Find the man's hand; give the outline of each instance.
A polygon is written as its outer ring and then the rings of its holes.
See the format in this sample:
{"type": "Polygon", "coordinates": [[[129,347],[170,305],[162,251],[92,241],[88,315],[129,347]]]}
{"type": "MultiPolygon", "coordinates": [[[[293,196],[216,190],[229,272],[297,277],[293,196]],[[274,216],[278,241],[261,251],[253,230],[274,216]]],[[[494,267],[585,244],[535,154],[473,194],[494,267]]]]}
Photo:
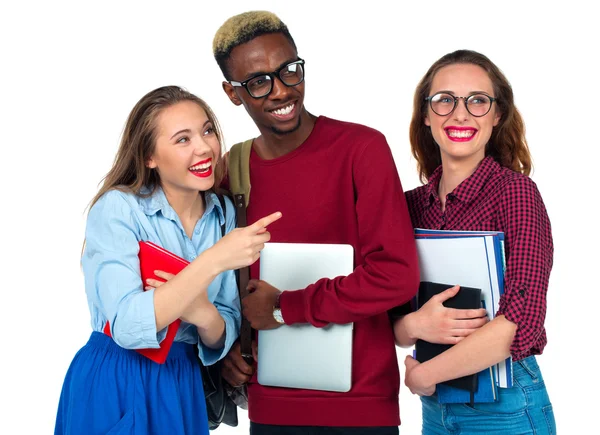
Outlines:
{"type": "Polygon", "coordinates": [[[277,289],[264,281],[258,280],[250,280],[248,284],[248,289],[252,292],[242,300],[242,311],[243,315],[250,323],[252,327],[257,330],[275,329],[281,325],[277,322],[273,316],[273,310],[278,296],[281,292],[277,289]]]}
{"type": "MultiPolygon", "coordinates": [[[[255,370],[254,368],[246,363],[241,354],[241,349],[239,341],[236,341],[231,348],[227,355],[223,359],[221,373],[223,377],[231,386],[236,387],[242,386],[249,381],[255,370]]],[[[253,355],[254,353],[255,341],[252,342],[253,348],[253,355]]]]}

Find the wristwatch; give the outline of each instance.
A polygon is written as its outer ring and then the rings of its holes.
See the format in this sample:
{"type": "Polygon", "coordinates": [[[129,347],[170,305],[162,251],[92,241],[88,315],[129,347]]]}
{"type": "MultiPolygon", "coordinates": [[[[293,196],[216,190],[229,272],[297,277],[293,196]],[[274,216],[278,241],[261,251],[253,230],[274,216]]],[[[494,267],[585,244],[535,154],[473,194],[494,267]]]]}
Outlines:
{"type": "Polygon", "coordinates": [[[280,304],[280,297],[281,293],[280,292],[277,296],[273,309],[273,316],[276,321],[280,324],[285,324],[285,322],[282,315],[280,304]]]}

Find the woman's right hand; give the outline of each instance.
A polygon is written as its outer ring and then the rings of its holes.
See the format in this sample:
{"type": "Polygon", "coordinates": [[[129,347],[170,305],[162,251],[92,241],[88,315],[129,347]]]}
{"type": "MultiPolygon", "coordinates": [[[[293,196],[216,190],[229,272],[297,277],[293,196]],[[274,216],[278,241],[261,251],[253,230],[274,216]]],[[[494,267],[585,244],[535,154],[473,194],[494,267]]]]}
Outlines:
{"type": "Polygon", "coordinates": [[[431,343],[450,344],[456,344],[488,322],[486,310],[482,308],[478,309],[460,309],[448,308],[443,305],[444,302],[457,294],[460,288],[459,286],[454,286],[432,297],[417,312],[410,314],[413,316],[411,329],[415,332],[416,337],[431,343]]]}
{"type": "Polygon", "coordinates": [[[211,255],[214,255],[217,266],[221,271],[238,269],[252,264],[260,257],[260,251],[264,248],[264,244],[270,240],[270,234],[267,230],[268,225],[276,221],[282,217],[281,212],[276,212],[257,221],[253,224],[244,228],[237,228],[231,231],[215,244],[210,250],[211,255]]]}

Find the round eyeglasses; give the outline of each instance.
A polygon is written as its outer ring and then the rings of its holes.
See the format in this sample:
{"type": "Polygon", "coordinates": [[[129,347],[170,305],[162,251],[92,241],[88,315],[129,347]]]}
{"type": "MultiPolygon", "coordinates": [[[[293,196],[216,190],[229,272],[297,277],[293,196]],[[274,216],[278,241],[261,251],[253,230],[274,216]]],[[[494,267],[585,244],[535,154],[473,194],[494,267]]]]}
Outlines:
{"type": "Polygon", "coordinates": [[[446,116],[452,113],[458,105],[458,100],[463,99],[465,103],[466,109],[472,116],[477,117],[485,116],[491,109],[492,103],[498,99],[482,93],[473,94],[467,97],[460,97],[444,92],[440,92],[424,99],[429,102],[429,104],[434,113],[440,116],[446,116]]]}
{"type": "Polygon", "coordinates": [[[252,98],[261,98],[270,94],[273,88],[273,82],[276,77],[285,85],[289,87],[296,86],[303,82],[304,78],[304,68],[305,60],[298,58],[298,60],[287,64],[277,70],[270,73],[262,73],[252,77],[247,80],[242,82],[232,81],[228,82],[233,86],[244,87],[252,98]]]}

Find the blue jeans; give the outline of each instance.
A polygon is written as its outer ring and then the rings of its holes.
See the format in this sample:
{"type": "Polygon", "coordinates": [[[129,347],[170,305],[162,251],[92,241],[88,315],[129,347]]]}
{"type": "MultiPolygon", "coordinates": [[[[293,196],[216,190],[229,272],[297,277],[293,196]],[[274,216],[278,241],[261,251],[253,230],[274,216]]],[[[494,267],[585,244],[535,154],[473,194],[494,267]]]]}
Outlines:
{"type": "Polygon", "coordinates": [[[556,435],[556,426],[552,408],[540,370],[534,356],[531,356],[513,363],[513,388],[498,388],[499,400],[493,403],[457,404],[438,404],[436,396],[422,398],[423,428],[422,435],[469,435],[474,434],[497,435],[524,435],[528,434],[543,435],[556,435]]]}

